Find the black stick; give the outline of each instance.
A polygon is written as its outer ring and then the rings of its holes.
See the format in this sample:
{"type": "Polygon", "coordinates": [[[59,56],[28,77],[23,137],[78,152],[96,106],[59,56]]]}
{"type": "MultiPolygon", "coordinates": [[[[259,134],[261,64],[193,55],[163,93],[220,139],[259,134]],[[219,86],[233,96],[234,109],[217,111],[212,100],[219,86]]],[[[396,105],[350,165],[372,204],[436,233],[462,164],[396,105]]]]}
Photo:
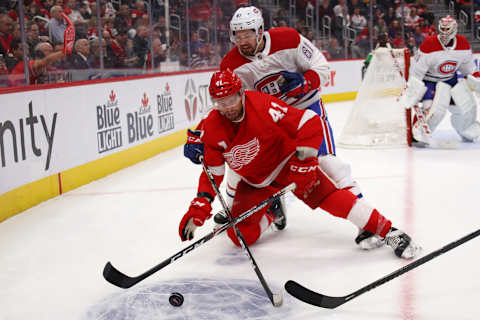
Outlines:
{"type": "Polygon", "coordinates": [[[373,289],[407,272],[421,265],[458,246],[480,235],[480,229],[479,229],[433,252],[397,270],[382,278],[377,280],[346,296],[337,297],[327,296],[310,290],[306,288],[294,281],[290,280],[286,282],[285,287],[286,291],[296,298],[309,304],[325,308],[333,309],[359,296],[364,293],[373,289]]]}
{"type": "MultiPolygon", "coordinates": [[[[283,302],[283,298],[282,294],[274,294],[271,290],[259,268],[249,248],[246,243],[244,238],[237,226],[238,225],[234,225],[234,230],[239,241],[246,254],[250,261],[257,276],[265,291],[273,306],[277,307],[281,306],[283,302]]],[[[213,176],[209,169],[205,164],[203,160],[203,156],[201,156],[200,159],[204,170],[215,192],[218,197],[223,208],[230,222],[234,219],[222,195],[217,186],[213,176]]]]}
{"type": "Polygon", "coordinates": [[[254,213],[268,205],[272,200],[285,194],[295,189],[295,184],[293,183],[243,213],[238,217],[226,224],[217,228],[202,238],[168,258],[162,262],[136,277],[131,277],[117,270],[109,261],[105,266],[103,271],[103,275],[106,280],[115,286],[126,289],[131,287],[141,281],[192,251],[214,237],[249,217],[254,213]]]}

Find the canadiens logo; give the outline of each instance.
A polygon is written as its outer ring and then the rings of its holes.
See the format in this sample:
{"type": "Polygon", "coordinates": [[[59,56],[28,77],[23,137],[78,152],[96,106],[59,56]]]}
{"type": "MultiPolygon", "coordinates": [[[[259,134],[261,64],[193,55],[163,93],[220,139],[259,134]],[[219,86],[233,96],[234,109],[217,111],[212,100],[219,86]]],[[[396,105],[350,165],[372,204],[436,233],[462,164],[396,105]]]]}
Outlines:
{"type": "Polygon", "coordinates": [[[223,154],[230,168],[234,170],[240,170],[243,166],[248,164],[256,157],[260,150],[259,140],[255,137],[250,141],[242,145],[238,145],[232,148],[230,151],[223,154]]]}
{"type": "Polygon", "coordinates": [[[283,77],[281,77],[281,73],[280,72],[278,73],[270,74],[264,77],[255,83],[254,86],[257,91],[263,92],[276,97],[280,97],[281,96],[281,92],[279,87],[280,83],[283,79],[283,77]]]}
{"type": "Polygon", "coordinates": [[[457,64],[457,62],[455,61],[446,61],[439,66],[439,72],[443,74],[448,74],[452,73],[456,70],[457,64]]]}

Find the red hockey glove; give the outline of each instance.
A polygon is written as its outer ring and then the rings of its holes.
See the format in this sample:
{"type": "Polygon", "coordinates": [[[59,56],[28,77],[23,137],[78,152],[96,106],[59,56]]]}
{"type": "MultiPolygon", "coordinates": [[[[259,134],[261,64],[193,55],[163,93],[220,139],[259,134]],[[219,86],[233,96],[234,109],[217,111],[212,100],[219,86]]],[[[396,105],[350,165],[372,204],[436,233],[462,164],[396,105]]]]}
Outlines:
{"type": "Polygon", "coordinates": [[[64,47],[62,51],[64,55],[71,54],[72,52],[75,40],[75,30],[74,26],[68,16],[63,13],[61,15],[66,22],[67,26],[64,32],[64,47]]]}
{"type": "Polygon", "coordinates": [[[192,240],[194,236],[194,231],[198,226],[202,226],[207,219],[211,217],[211,212],[212,208],[210,202],[207,198],[203,197],[196,197],[191,203],[189,208],[187,212],[183,217],[180,223],[179,230],[179,234],[182,241],[188,240],[192,240]]]}
{"type": "Polygon", "coordinates": [[[307,198],[319,180],[318,179],[318,158],[312,157],[302,160],[298,159],[295,155],[289,162],[289,182],[295,182],[297,186],[294,192],[295,195],[301,198],[307,198]]]}

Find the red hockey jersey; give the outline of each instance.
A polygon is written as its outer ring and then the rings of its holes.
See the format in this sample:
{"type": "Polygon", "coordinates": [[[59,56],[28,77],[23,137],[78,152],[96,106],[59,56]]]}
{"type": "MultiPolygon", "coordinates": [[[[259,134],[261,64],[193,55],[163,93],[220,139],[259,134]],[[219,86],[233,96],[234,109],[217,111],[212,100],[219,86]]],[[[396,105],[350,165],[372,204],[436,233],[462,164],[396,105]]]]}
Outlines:
{"type": "MultiPolygon", "coordinates": [[[[318,133],[321,127],[321,120],[312,110],[301,110],[291,107],[281,100],[267,94],[254,91],[245,91],[244,110],[245,114],[241,122],[231,122],[216,110],[212,110],[202,124],[202,134],[201,138],[205,148],[204,155],[205,163],[214,175],[217,185],[222,182],[225,171],[225,163],[245,181],[252,186],[260,188],[268,185],[276,179],[290,158],[299,147],[311,148],[316,152],[322,142],[322,135],[318,133]]],[[[205,173],[202,173],[199,183],[198,192],[207,192],[213,195],[215,194],[205,173]]],[[[285,177],[279,179],[284,181],[285,177]]]]}

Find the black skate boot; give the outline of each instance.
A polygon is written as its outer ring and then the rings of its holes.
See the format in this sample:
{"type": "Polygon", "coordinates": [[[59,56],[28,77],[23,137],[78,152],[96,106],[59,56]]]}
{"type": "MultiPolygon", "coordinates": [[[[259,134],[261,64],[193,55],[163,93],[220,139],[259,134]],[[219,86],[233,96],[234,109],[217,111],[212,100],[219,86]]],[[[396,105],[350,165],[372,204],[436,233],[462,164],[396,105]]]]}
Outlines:
{"type": "Polygon", "coordinates": [[[378,248],[384,245],[385,243],[384,239],[377,235],[368,231],[359,228],[359,232],[356,238],[355,237],[355,242],[361,249],[365,250],[369,250],[373,249],[378,248]]]}
{"type": "Polygon", "coordinates": [[[274,224],[275,228],[278,230],[283,230],[286,226],[287,221],[285,211],[285,207],[284,203],[283,198],[277,198],[272,201],[272,202],[270,207],[268,211],[273,213],[275,217],[274,224]]]}
{"type": "Polygon", "coordinates": [[[385,237],[385,243],[393,249],[396,256],[406,259],[411,259],[421,252],[421,247],[417,246],[412,240],[410,236],[409,236],[404,232],[393,227],[392,227],[385,237]]]}

